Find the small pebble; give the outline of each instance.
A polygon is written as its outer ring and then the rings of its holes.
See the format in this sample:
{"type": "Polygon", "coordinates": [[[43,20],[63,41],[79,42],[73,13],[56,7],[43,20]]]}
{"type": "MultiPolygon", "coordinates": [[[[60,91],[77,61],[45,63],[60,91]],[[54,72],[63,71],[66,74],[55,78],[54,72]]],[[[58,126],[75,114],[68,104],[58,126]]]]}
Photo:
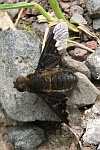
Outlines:
{"type": "Polygon", "coordinates": [[[84,19],[82,15],[75,13],[74,13],[70,20],[71,23],[80,24],[87,24],[86,20],[84,19]]]}
{"type": "Polygon", "coordinates": [[[61,8],[65,10],[67,10],[71,5],[71,3],[69,2],[64,2],[60,1],[60,3],[59,3],[61,8]]]}
{"type": "Polygon", "coordinates": [[[84,60],[86,58],[87,52],[85,49],[79,48],[75,48],[74,51],[74,56],[79,59],[82,60],[84,60]]]}
{"type": "Polygon", "coordinates": [[[70,14],[71,16],[75,13],[82,15],[84,14],[84,12],[83,8],[77,5],[75,5],[71,7],[70,10],[70,14]]]}
{"type": "Polygon", "coordinates": [[[97,42],[95,41],[88,41],[90,42],[86,42],[86,46],[94,50],[97,48],[97,42]]]}

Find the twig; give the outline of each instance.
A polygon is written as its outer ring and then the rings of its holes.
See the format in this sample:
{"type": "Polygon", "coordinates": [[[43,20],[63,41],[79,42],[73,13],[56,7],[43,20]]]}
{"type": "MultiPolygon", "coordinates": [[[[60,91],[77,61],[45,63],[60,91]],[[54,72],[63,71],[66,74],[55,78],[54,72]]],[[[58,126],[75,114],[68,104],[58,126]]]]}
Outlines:
{"type": "MultiPolygon", "coordinates": [[[[22,8],[19,13],[15,23],[15,26],[16,28],[20,19],[20,17],[24,9],[25,8],[22,8]]],[[[24,2],[27,3],[29,1],[27,0],[24,2]]]]}
{"type": "Polygon", "coordinates": [[[97,41],[100,46],[100,39],[94,34],[96,33],[92,33],[83,25],[79,25],[77,28],[83,31],[92,37],[94,37],[97,41]]]}
{"type": "Polygon", "coordinates": [[[74,41],[70,40],[68,40],[68,43],[71,43],[77,46],[87,50],[91,52],[95,52],[95,51],[87,47],[86,46],[74,41]]]}

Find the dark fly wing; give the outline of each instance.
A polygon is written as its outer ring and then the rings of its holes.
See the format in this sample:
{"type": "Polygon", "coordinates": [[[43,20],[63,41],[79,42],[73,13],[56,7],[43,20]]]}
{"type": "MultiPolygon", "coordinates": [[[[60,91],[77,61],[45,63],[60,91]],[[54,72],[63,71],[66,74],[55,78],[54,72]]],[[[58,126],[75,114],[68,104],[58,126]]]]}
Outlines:
{"type": "Polygon", "coordinates": [[[45,70],[50,70],[56,66],[57,65],[61,63],[61,57],[59,53],[58,52],[57,48],[55,46],[56,42],[53,38],[54,36],[52,31],[49,35],[49,36],[45,44],[45,46],[42,53],[40,58],[39,61],[36,71],[36,72],[40,73],[39,72],[47,71],[45,70]]]}
{"type": "Polygon", "coordinates": [[[39,92],[41,93],[36,93],[45,100],[54,111],[56,113],[63,123],[67,123],[65,124],[69,125],[69,122],[67,118],[68,117],[68,113],[66,111],[66,104],[67,98],[65,94],[64,93],[56,92],[49,93],[43,92],[39,92]]]}

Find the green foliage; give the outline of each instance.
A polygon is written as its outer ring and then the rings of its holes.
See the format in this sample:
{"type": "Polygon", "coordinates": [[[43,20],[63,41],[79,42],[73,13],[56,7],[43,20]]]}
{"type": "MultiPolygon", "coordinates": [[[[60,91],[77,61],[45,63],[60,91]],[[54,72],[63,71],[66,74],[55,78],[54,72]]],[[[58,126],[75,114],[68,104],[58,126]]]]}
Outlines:
{"type": "MultiPolygon", "coordinates": [[[[41,14],[50,22],[52,22],[56,20],[50,16],[39,4],[35,3],[24,3],[26,2],[22,3],[10,4],[4,4],[0,5],[0,10],[16,9],[29,8],[33,8],[37,9],[40,13],[41,14]]],[[[57,0],[48,0],[57,18],[60,19],[64,20],[68,25],[69,28],[72,29],[72,30],[77,32],[76,26],[70,23],[65,17],[62,12],[60,8],[57,0]]]]}

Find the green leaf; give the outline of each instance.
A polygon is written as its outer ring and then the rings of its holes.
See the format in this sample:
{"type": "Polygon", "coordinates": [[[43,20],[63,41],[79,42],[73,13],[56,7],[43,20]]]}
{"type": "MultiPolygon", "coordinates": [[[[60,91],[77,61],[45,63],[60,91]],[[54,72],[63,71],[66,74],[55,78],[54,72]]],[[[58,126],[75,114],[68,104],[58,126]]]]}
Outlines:
{"type": "MultiPolygon", "coordinates": [[[[0,6],[0,10],[16,9],[29,8],[33,8],[37,9],[40,13],[41,14],[50,22],[52,22],[56,20],[50,16],[39,4],[35,3],[28,3],[22,2],[24,3],[9,4],[1,4],[0,6]]],[[[64,20],[68,25],[68,27],[72,30],[76,32],[78,32],[78,31],[77,27],[69,22],[65,17],[62,12],[60,8],[57,0],[48,0],[57,18],[60,19],[64,20]]]]}
{"type": "Polygon", "coordinates": [[[48,0],[55,14],[58,19],[62,19],[67,23],[69,28],[77,29],[76,28],[76,26],[70,23],[65,17],[62,12],[60,8],[57,0],[48,0]]]}
{"type": "Polygon", "coordinates": [[[15,4],[4,4],[0,5],[0,10],[5,10],[12,9],[16,9],[29,8],[33,8],[37,9],[40,13],[41,14],[50,22],[54,21],[54,19],[42,8],[39,4],[35,3],[19,3],[15,4]]]}

